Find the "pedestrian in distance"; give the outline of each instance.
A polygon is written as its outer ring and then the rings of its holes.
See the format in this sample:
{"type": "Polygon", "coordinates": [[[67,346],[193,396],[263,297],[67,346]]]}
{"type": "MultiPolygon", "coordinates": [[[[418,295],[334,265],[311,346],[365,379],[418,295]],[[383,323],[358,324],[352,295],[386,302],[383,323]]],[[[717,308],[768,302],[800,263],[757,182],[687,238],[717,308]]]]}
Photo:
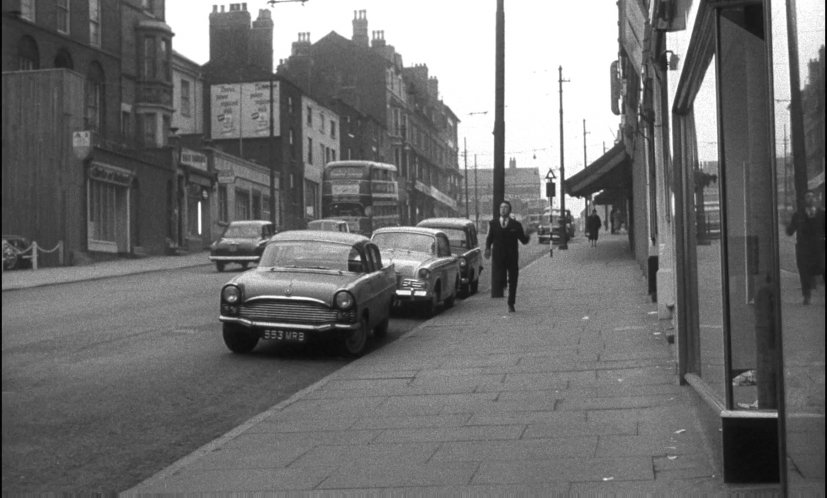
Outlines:
{"type": "Polygon", "coordinates": [[[511,217],[511,203],[504,200],[500,205],[499,210],[500,216],[490,221],[486,239],[484,255],[486,259],[493,258],[492,268],[496,270],[492,275],[492,284],[497,285],[506,281],[506,275],[508,282],[508,312],[515,312],[516,293],[519,270],[519,262],[518,241],[525,245],[529,243],[530,235],[526,235],[520,222],[511,217]]]}
{"type": "Polygon", "coordinates": [[[586,229],[588,233],[588,238],[592,247],[596,247],[596,245],[598,238],[598,233],[601,227],[601,219],[597,213],[596,209],[593,209],[592,214],[587,217],[586,224],[586,229]]]}
{"type": "Polygon", "coordinates": [[[799,273],[804,305],[810,304],[812,290],[816,285],[816,276],[821,275],[823,284],[825,280],[825,211],[817,205],[817,200],[814,191],[806,191],[804,198],[805,207],[795,212],[786,230],[787,235],[791,236],[796,233],[796,261],[799,273]]]}

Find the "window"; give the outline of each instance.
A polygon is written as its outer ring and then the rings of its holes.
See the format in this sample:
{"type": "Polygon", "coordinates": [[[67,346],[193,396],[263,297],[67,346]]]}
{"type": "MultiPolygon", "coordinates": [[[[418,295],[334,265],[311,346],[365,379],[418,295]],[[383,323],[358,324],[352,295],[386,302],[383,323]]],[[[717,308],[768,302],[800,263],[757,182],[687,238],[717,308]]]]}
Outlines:
{"type": "Polygon", "coordinates": [[[293,101],[292,96],[289,96],[287,100],[288,114],[293,114],[293,101]]]}
{"type": "Polygon", "coordinates": [[[141,8],[146,11],[151,12],[153,12],[154,8],[154,1],[152,0],[141,0],[141,8]]]}
{"type": "Polygon", "coordinates": [[[180,110],[182,116],[189,117],[191,116],[191,88],[190,81],[182,79],[181,81],[180,110]]]}
{"type": "Polygon", "coordinates": [[[90,45],[100,48],[101,44],[101,25],[100,4],[99,0],[89,0],[90,41],[90,45]]]}
{"type": "Polygon", "coordinates": [[[61,50],[57,54],[54,59],[54,68],[60,68],[73,69],[74,67],[72,59],[70,54],[65,50],[61,50]]]}
{"type": "Polygon", "coordinates": [[[163,39],[160,44],[161,56],[161,62],[163,70],[163,81],[171,82],[171,43],[169,39],[163,39]]]}
{"type": "Polygon", "coordinates": [[[218,222],[227,222],[229,217],[228,214],[228,194],[226,185],[218,185],[218,222]]]}
{"type": "Polygon", "coordinates": [[[325,117],[324,113],[320,113],[320,127],[319,129],[323,135],[325,132],[325,117]]]}
{"type": "Polygon", "coordinates": [[[310,127],[312,127],[313,120],[312,117],[312,108],[311,106],[307,106],[307,125],[310,127]]]}
{"type": "Polygon", "coordinates": [[[103,120],[102,121],[103,111],[104,77],[100,64],[95,63],[91,64],[85,87],[85,120],[87,128],[93,130],[102,130],[103,120]]]}
{"type": "Polygon", "coordinates": [[[39,68],[39,53],[36,42],[30,36],[23,36],[18,45],[18,69],[23,70],[33,70],[39,68]]]}
{"type": "Polygon", "coordinates": [[[70,34],[69,0],[56,0],[56,16],[57,24],[56,26],[59,33],[70,34]]]}
{"type": "Polygon", "coordinates": [[[332,120],[330,120],[330,136],[331,138],[336,139],[336,122],[332,120]]]}
{"type": "Polygon", "coordinates": [[[35,0],[20,0],[20,17],[31,22],[35,22],[36,6],[35,0]]]}
{"type": "Polygon", "coordinates": [[[144,79],[154,79],[156,75],[156,50],[155,39],[151,37],[144,37],[143,58],[143,73],[144,79]]]}
{"type": "Polygon", "coordinates": [[[132,139],[132,125],[131,121],[132,119],[130,111],[121,111],[121,135],[124,140],[128,142],[132,139]]]}
{"type": "Polygon", "coordinates": [[[307,160],[308,164],[313,164],[313,139],[309,137],[308,138],[308,155],[307,160]]]}
{"type": "Polygon", "coordinates": [[[245,220],[250,219],[250,196],[248,191],[239,189],[236,189],[235,210],[235,220],[245,220]]]}
{"type": "Polygon", "coordinates": [[[149,113],[141,115],[142,139],[143,146],[148,147],[152,147],[155,145],[156,135],[156,117],[154,113],[149,113]]]}

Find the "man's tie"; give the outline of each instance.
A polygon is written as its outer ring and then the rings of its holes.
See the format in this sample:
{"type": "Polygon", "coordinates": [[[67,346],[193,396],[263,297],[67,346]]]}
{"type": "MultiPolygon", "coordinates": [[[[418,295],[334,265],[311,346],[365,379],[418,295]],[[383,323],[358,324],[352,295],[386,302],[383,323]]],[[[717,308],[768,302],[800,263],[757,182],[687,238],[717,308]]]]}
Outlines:
{"type": "Polygon", "coordinates": [[[507,218],[502,218],[501,221],[501,227],[504,228],[506,227],[507,223],[507,218]]]}

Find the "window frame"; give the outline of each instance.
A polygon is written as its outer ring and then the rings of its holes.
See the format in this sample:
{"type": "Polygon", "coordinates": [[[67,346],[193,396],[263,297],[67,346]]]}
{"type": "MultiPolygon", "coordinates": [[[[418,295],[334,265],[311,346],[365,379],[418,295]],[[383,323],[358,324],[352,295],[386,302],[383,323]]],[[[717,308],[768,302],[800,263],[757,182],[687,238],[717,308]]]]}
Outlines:
{"type": "Polygon", "coordinates": [[[56,6],[56,28],[59,33],[67,35],[71,33],[70,0],[56,0],[55,4],[56,6]],[[65,25],[63,30],[61,26],[61,19],[65,25]]]}

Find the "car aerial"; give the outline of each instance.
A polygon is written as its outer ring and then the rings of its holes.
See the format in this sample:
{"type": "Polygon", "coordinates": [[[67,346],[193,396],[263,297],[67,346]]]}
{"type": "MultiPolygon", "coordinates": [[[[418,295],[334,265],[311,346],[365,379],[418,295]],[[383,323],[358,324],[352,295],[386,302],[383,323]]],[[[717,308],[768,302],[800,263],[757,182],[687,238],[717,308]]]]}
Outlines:
{"type": "Polygon", "coordinates": [[[29,239],[25,237],[17,235],[2,235],[3,267],[4,270],[20,269],[32,267],[31,255],[32,249],[32,245],[29,239]]]}
{"type": "Polygon", "coordinates": [[[336,231],[341,232],[350,232],[347,221],[338,219],[320,219],[316,220],[309,221],[307,228],[311,230],[336,231]]]}
{"type": "Polygon", "coordinates": [[[264,220],[231,221],[220,237],[211,244],[209,260],[215,263],[217,271],[222,272],[226,265],[232,263],[241,265],[242,269],[246,269],[250,263],[258,262],[266,243],[276,232],[272,222],[264,220]]]}
{"type": "Polygon", "coordinates": [[[267,242],[257,268],[237,275],[222,287],[220,295],[220,320],[223,325],[223,338],[227,348],[236,353],[251,352],[260,340],[294,343],[307,343],[315,341],[337,341],[348,355],[358,356],[364,352],[370,333],[379,338],[387,334],[392,300],[396,287],[396,275],[392,265],[384,265],[378,247],[363,235],[327,231],[296,230],[278,233],[267,242]]]}
{"type": "Polygon", "coordinates": [[[478,291],[480,275],[484,269],[483,264],[482,252],[479,245],[477,231],[474,222],[466,218],[429,218],[419,222],[417,226],[437,229],[447,234],[452,253],[458,257],[460,269],[460,280],[461,286],[460,293],[464,298],[478,291]]]}
{"type": "Polygon", "coordinates": [[[422,305],[427,316],[432,316],[440,305],[447,309],[453,306],[460,287],[460,273],[458,257],[452,255],[448,237],[443,231],[431,228],[413,227],[385,227],[374,231],[371,239],[379,247],[383,260],[395,266],[397,282],[394,303],[395,307],[415,306],[422,305]]]}

